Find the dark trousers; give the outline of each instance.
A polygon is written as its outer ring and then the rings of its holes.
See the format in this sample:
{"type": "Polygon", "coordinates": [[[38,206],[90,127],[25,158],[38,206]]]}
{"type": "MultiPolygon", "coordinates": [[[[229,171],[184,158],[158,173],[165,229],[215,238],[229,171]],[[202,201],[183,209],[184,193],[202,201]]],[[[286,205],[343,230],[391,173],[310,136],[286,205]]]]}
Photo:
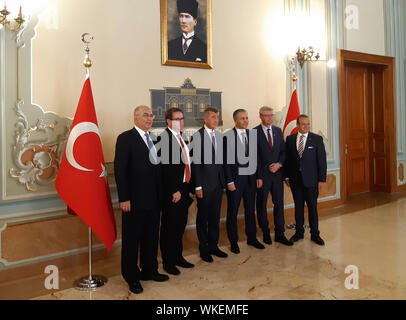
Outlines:
{"type": "Polygon", "coordinates": [[[143,273],[150,275],[157,273],[158,269],[157,252],[158,254],[159,222],[160,214],[159,210],[139,211],[133,209],[130,213],[122,212],[122,244],[121,267],[123,277],[126,282],[130,284],[137,280],[140,280],[140,269],[141,267],[143,273]],[[140,252],[140,268],[138,266],[138,258],[140,252]]]}
{"type": "Polygon", "coordinates": [[[220,185],[213,190],[208,192],[203,189],[203,199],[197,198],[197,206],[198,208],[196,222],[197,235],[199,240],[199,249],[202,254],[208,254],[209,250],[214,250],[218,248],[219,235],[220,223],[220,215],[223,192],[223,190],[220,185]]]}
{"type": "Polygon", "coordinates": [[[245,214],[244,213],[245,221],[245,229],[247,240],[252,240],[256,239],[255,209],[255,197],[256,187],[255,182],[249,181],[249,176],[238,176],[234,182],[236,190],[232,192],[227,189],[227,198],[228,202],[227,211],[227,218],[226,222],[228,238],[231,244],[236,244],[238,241],[238,236],[237,217],[242,197],[243,198],[245,214]]]}
{"type": "Polygon", "coordinates": [[[309,217],[309,222],[311,235],[315,236],[319,236],[318,222],[317,201],[319,193],[318,187],[305,187],[302,179],[301,175],[298,175],[297,178],[290,181],[290,185],[295,205],[295,213],[296,233],[301,236],[305,235],[304,234],[304,209],[305,203],[307,204],[309,217]]]}
{"type": "Polygon", "coordinates": [[[285,230],[284,209],[284,190],[281,172],[280,171],[275,174],[267,176],[263,181],[263,185],[261,189],[257,190],[257,198],[256,202],[257,210],[257,218],[259,227],[262,229],[263,234],[269,233],[269,224],[267,216],[267,201],[269,193],[271,193],[272,199],[274,206],[273,212],[274,216],[275,233],[275,237],[279,237],[284,235],[285,230]]]}
{"type": "Polygon", "coordinates": [[[164,205],[162,213],[160,236],[160,245],[163,263],[165,265],[174,265],[179,262],[182,258],[183,245],[182,242],[183,235],[187,224],[188,213],[188,209],[191,199],[188,194],[182,194],[179,202],[175,204],[170,201],[164,205]]]}

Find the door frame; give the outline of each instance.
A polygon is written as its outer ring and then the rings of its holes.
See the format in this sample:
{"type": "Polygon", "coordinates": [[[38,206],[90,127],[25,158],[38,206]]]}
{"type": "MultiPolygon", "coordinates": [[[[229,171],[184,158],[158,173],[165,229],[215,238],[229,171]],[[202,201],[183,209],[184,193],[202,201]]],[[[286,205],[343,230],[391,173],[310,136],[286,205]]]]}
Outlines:
{"type": "MultiPolygon", "coordinates": [[[[344,124],[344,111],[346,106],[345,77],[345,63],[351,62],[361,65],[383,67],[383,100],[385,123],[385,142],[386,146],[385,151],[387,160],[385,169],[390,180],[385,191],[389,193],[393,192],[397,190],[397,164],[396,141],[396,120],[395,122],[396,108],[395,65],[395,58],[391,57],[375,55],[338,49],[338,84],[339,106],[339,120],[340,124],[344,124]]],[[[341,200],[345,201],[348,197],[347,182],[347,166],[345,152],[345,130],[343,125],[339,125],[340,153],[341,200]]]]}

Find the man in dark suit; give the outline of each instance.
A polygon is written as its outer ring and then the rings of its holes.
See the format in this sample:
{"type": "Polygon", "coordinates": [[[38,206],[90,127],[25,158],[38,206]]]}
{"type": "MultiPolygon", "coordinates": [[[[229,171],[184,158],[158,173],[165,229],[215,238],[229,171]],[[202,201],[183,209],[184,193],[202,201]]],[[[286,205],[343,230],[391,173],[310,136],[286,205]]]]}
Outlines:
{"type": "Polygon", "coordinates": [[[249,146],[250,138],[250,131],[247,129],[249,124],[247,111],[243,109],[238,109],[233,114],[235,125],[233,129],[225,133],[224,146],[224,151],[227,156],[225,164],[225,175],[227,186],[227,200],[228,200],[226,225],[228,237],[231,245],[231,251],[236,254],[240,253],[238,241],[237,217],[242,197],[244,201],[245,217],[245,231],[247,238],[247,244],[253,246],[258,249],[265,249],[264,245],[259,242],[256,237],[255,208],[256,178],[257,160],[250,157],[250,150],[249,146]],[[255,162],[252,167],[253,161],[255,162]]]}
{"type": "Polygon", "coordinates": [[[261,124],[255,128],[257,132],[258,164],[258,170],[257,211],[257,215],[258,223],[263,233],[263,241],[267,244],[272,244],[267,216],[267,204],[268,194],[271,193],[274,206],[273,215],[274,213],[275,237],[275,241],[283,244],[289,246],[294,244],[286,238],[284,234],[285,230],[284,209],[284,198],[283,177],[281,169],[285,161],[285,144],[283,138],[282,132],[280,128],[272,125],[274,117],[273,109],[268,107],[261,107],[260,114],[261,124]]]}
{"type": "Polygon", "coordinates": [[[205,42],[198,38],[195,34],[195,28],[197,24],[198,2],[195,0],[177,0],[177,5],[179,16],[179,20],[180,28],[182,32],[182,36],[168,42],[168,59],[173,60],[189,61],[196,62],[207,63],[207,46],[205,42]]]}
{"type": "Polygon", "coordinates": [[[215,130],[219,122],[219,113],[217,109],[209,106],[204,113],[204,121],[205,125],[193,135],[192,139],[193,159],[192,172],[197,200],[197,205],[198,209],[196,221],[196,226],[199,243],[200,257],[207,262],[213,262],[212,255],[223,258],[227,258],[227,254],[219,249],[218,245],[220,224],[220,215],[223,192],[225,187],[224,171],[223,164],[223,136],[219,131],[215,130]]]}
{"type": "Polygon", "coordinates": [[[317,202],[319,191],[326,184],[327,167],[326,154],[322,136],[310,132],[310,122],[308,116],[304,115],[300,115],[297,120],[297,124],[299,133],[288,136],[286,140],[287,158],[285,169],[286,182],[290,186],[294,200],[295,206],[295,214],[296,232],[290,240],[294,242],[304,238],[304,206],[306,202],[308,207],[309,221],[311,236],[311,240],[317,244],[323,246],[324,242],[320,235],[318,227],[318,221],[317,202]]]}
{"type": "Polygon", "coordinates": [[[187,222],[188,214],[188,209],[193,200],[189,195],[190,190],[191,172],[191,165],[188,146],[182,135],[182,131],[184,127],[184,118],[183,111],[178,108],[172,108],[167,110],[166,115],[167,128],[158,138],[160,149],[158,152],[161,161],[163,194],[163,206],[160,236],[160,245],[162,256],[164,270],[170,274],[177,275],[181,272],[176,266],[187,268],[192,268],[194,265],[185,260],[182,254],[182,239],[187,222]]]}
{"type": "Polygon", "coordinates": [[[170,277],[158,273],[158,263],[157,259],[160,215],[160,171],[157,162],[157,154],[148,130],[151,128],[154,117],[150,108],[146,106],[138,106],[134,112],[134,128],[119,135],[117,139],[114,164],[115,176],[122,215],[122,274],[129,287],[130,291],[137,294],[143,291],[140,280],[166,281],[170,277]],[[140,269],[138,265],[138,252],[140,248],[140,269]]]}

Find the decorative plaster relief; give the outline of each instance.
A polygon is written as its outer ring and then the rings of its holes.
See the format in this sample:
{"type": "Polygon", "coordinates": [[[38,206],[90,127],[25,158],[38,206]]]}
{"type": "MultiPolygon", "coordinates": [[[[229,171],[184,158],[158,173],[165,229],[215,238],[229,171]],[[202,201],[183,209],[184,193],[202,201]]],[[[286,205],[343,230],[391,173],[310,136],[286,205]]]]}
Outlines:
{"type": "Polygon", "coordinates": [[[15,127],[15,143],[13,146],[13,159],[18,169],[11,168],[9,172],[12,178],[18,179],[19,183],[26,185],[27,191],[38,191],[34,184],[44,185],[53,183],[56,177],[59,166],[69,133],[69,126],[65,125],[65,131],[62,135],[58,135],[56,141],[47,133],[55,128],[59,123],[55,120],[53,124],[46,124],[43,119],[38,119],[37,124],[30,127],[26,116],[21,109],[22,101],[16,103],[15,109],[17,116],[15,127]],[[39,140],[34,140],[30,139],[34,132],[43,132],[43,138],[39,140]]]}

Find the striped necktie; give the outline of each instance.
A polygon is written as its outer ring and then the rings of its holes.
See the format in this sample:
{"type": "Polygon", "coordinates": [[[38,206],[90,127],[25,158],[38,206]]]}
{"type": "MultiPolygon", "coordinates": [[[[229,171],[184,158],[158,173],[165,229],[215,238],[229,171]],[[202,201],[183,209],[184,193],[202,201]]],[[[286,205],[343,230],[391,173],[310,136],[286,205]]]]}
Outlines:
{"type": "Polygon", "coordinates": [[[157,156],[156,151],[154,147],[154,145],[148,133],[149,132],[145,133],[146,140],[151,154],[152,154],[152,156],[155,162],[156,165],[157,162],[157,156]]]}
{"type": "Polygon", "coordinates": [[[300,137],[298,149],[298,153],[300,158],[302,158],[302,157],[304,150],[304,135],[301,135],[300,137]]]}

